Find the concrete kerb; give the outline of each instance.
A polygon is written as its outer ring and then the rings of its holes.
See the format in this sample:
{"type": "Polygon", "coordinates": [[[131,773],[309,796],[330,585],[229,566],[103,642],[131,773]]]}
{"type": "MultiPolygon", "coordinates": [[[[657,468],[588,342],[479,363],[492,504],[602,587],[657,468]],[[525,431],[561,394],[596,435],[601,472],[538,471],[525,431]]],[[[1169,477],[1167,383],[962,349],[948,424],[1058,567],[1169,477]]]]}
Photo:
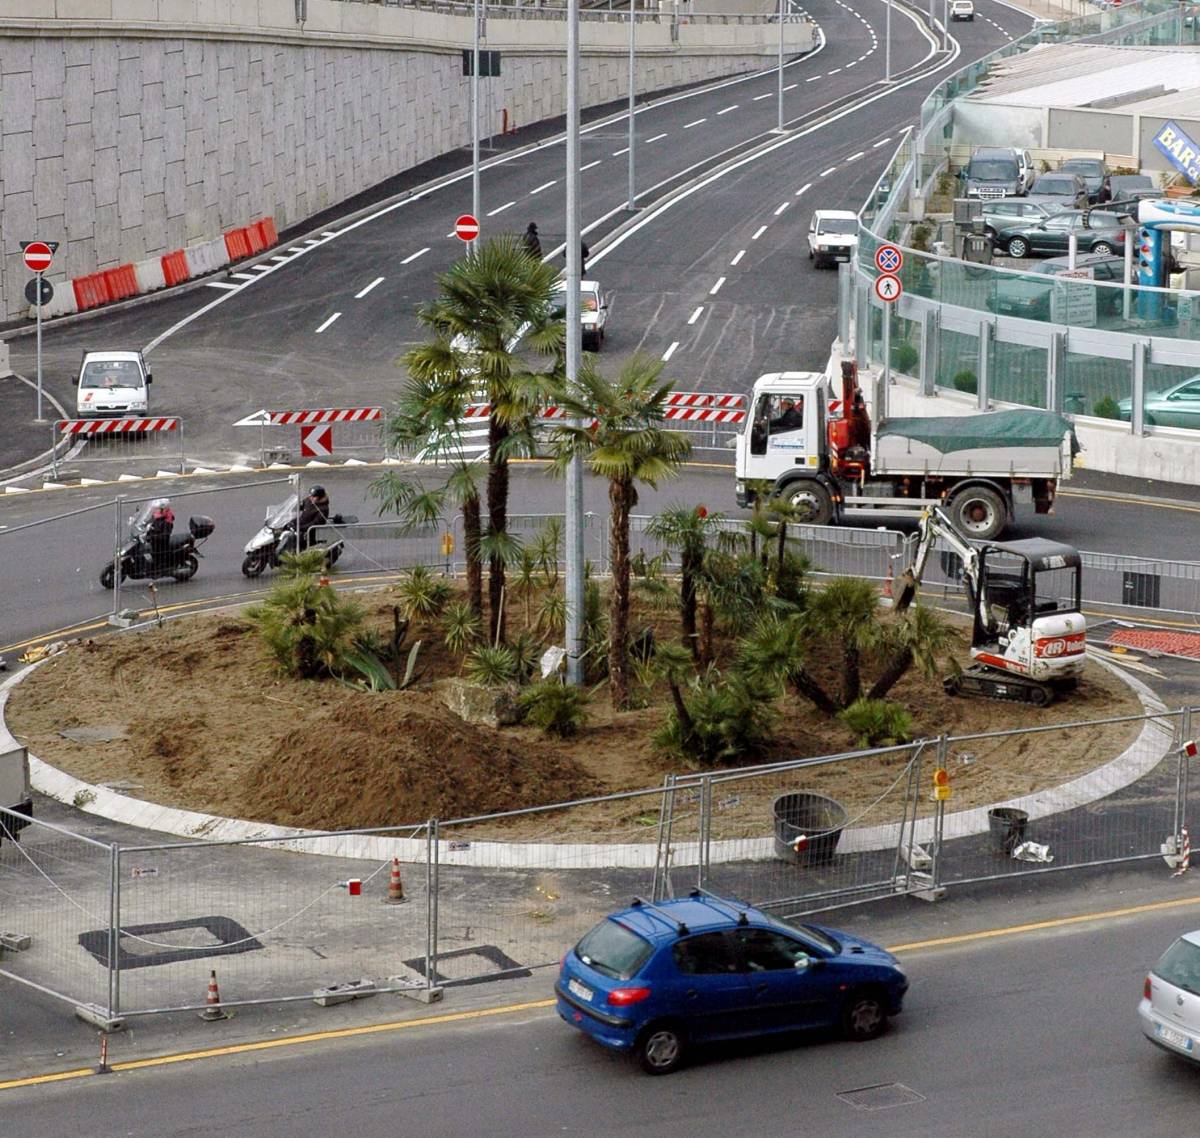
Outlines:
{"type": "MultiPolygon", "coordinates": [[[[103,785],[88,784],[30,754],[31,785],[39,793],[113,821],[190,840],[227,841],[269,840],[281,848],[300,853],[381,862],[397,857],[406,862],[422,862],[428,854],[425,839],[381,836],[377,833],[310,831],[184,810],[129,797],[103,785]]],[[[451,850],[449,841],[440,843],[439,864],[450,867],[522,869],[553,869],[568,863],[579,868],[654,868],[658,846],[648,843],[512,843],[473,840],[467,850],[451,850]]],[[[1088,804],[1136,781],[1158,765],[1171,743],[1171,730],[1149,719],[1132,745],[1109,762],[1060,786],[1005,802],[1027,812],[1031,818],[1042,818],[1088,804]]],[[[723,863],[768,860],[774,857],[774,837],[712,842],[707,853],[710,862],[723,863]]],[[[899,839],[898,824],[845,830],[838,847],[847,853],[893,848],[899,839]]],[[[943,836],[953,839],[988,832],[988,806],[946,814],[943,836]]],[[[18,746],[7,725],[5,711],[10,692],[51,655],[0,682],[0,753],[18,746]]],[[[1147,714],[1160,715],[1167,710],[1148,686],[1106,661],[1097,661],[1133,689],[1147,714]]],[[[699,857],[699,843],[688,842],[675,845],[676,857],[685,862],[699,857]]],[[[925,843],[933,838],[933,818],[919,819],[913,838],[925,843]]]]}

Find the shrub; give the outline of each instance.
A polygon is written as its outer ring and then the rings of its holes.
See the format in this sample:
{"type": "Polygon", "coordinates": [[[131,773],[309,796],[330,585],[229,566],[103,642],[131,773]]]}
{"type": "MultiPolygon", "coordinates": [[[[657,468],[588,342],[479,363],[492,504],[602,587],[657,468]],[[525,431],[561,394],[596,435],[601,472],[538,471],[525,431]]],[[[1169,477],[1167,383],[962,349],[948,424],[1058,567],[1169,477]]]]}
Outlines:
{"type": "Polygon", "coordinates": [[[912,739],[912,718],[908,711],[900,705],[886,700],[861,698],[839,713],[839,718],[855,733],[859,746],[866,748],[893,745],[908,742],[912,739]]]}
{"type": "Polygon", "coordinates": [[[482,630],[482,618],[472,610],[468,601],[458,601],[447,606],[443,619],[443,636],[445,645],[450,652],[456,654],[463,653],[480,638],[482,630]]]}
{"type": "Polygon", "coordinates": [[[410,618],[418,616],[431,616],[441,611],[452,593],[449,584],[433,573],[428,567],[419,565],[410,569],[395,587],[406,615],[410,618]]]}
{"type": "Polygon", "coordinates": [[[1097,401],[1093,407],[1093,416],[1108,419],[1120,419],[1120,411],[1117,402],[1110,396],[1106,395],[1097,401]]]}
{"type": "Polygon", "coordinates": [[[587,722],[588,693],[576,686],[564,684],[556,679],[549,679],[530,686],[520,695],[518,703],[524,715],[525,721],[541,730],[546,734],[564,738],[574,737],[587,722]]]}
{"type": "Polygon", "coordinates": [[[475,649],[468,658],[465,671],[467,678],[474,682],[488,686],[501,686],[515,681],[517,677],[517,661],[513,652],[505,646],[485,646],[475,649]]]}
{"type": "Polygon", "coordinates": [[[911,231],[910,244],[912,249],[921,252],[930,252],[930,239],[933,233],[932,225],[922,222],[915,225],[911,231]]]}
{"type": "Polygon", "coordinates": [[[962,392],[973,394],[977,393],[978,387],[977,375],[972,371],[968,369],[964,369],[955,374],[952,380],[952,384],[955,389],[962,392]]]}
{"type": "Polygon", "coordinates": [[[711,667],[704,675],[695,677],[683,692],[672,686],[682,701],[684,713],[681,718],[678,707],[670,713],[667,720],[654,734],[653,741],[662,751],[702,766],[712,766],[721,762],[737,761],[757,753],[769,739],[776,714],[770,692],[737,672],[723,673],[711,667]]]}
{"type": "Polygon", "coordinates": [[[896,344],[891,350],[891,363],[893,368],[905,374],[912,374],[912,370],[919,360],[919,350],[907,341],[896,344]]]}

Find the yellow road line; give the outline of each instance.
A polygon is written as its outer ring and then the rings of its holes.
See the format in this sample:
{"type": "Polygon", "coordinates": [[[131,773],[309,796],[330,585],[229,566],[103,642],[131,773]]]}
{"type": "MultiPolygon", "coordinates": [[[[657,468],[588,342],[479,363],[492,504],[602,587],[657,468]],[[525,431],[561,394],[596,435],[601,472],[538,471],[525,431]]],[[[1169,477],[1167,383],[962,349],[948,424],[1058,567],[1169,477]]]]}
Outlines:
{"type": "Polygon", "coordinates": [[[1057,493],[1057,497],[1065,497],[1086,499],[1124,505],[1144,507],[1182,512],[1200,513],[1200,505],[1191,505],[1176,501],[1157,499],[1152,500],[1137,498],[1131,495],[1122,497],[1106,493],[1097,493],[1073,489],[1069,490],[1060,489],[1057,493]]]}

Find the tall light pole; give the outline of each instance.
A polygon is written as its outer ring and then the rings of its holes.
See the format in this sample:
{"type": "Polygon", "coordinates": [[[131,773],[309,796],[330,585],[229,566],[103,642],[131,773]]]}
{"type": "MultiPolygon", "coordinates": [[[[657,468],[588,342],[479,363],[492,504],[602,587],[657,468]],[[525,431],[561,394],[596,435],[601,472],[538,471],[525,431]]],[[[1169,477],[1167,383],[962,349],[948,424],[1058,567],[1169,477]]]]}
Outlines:
{"type": "Polygon", "coordinates": [[[784,22],[785,0],[779,0],[778,18],[779,22],[777,93],[777,131],[782,133],[784,128],[783,92],[784,42],[784,22]]]}
{"type": "MultiPolygon", "coordinates": [[[[566,315],[565,346],[566,384],[573,389],[577,386],[581,355],[580,270],[581,244],[578,195],[579,179],[579,0],[568,0],[567,12],[566,187],[566,315]]],[[[568,683],[581,685],[584,679],[583,652],[584,578],[583,503],[583,459],[577,455],[571,459],[566,476],[565,528],[566,554],[566,642],[568,683]]]]}
{"type": "Polygon", "coordinates": [[[892,11],[892,0],[888,0],[886,7],[885,30],[885,82],[890,82],[892,74],[891,61],[891,33],[892,11]]]}
{"type": "MultiPolygon", "coordinates": [[[[472,126],[472,214],[478,222],[480,218],[480,150],[478,101],[479,91],[480,37],[480,0],[474,0],[473,11],[473,39],[470,102],[472,126]]],[[[474,253],[477,238],[470,241],[469,248],[474,253]]]]}
{"type": "Polygon", "coordinates": [[[943,9],[942,48],[943,52],[948,52],[948,46],[949,0],[943,0],[943,9]]]}
{"type": "Polygon", "coordinates": [[[636,209],[635,174],[635,103],[636,81],[635,48],[636,0],[630,0],[628,44],[629,48],[628,69],[628,192],[627,209],[632,212],[636,209]]]}

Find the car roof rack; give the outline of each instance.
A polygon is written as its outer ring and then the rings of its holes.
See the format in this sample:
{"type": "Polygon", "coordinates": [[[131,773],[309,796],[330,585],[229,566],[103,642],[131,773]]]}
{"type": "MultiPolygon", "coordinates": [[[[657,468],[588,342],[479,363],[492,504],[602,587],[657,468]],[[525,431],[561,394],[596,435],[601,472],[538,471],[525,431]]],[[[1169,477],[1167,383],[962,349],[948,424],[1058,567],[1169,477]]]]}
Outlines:
{"type": "Polygon", "coordinates": [[[662,908],[639,896],[635,896],[631,903],[632,907],[647,910],[653,915],[669,925],[681,936],[688,934],[689,930],[685,923],[674,918],[662,908]]]}
{"type": "Polygon", "coordinates": [[[734,902],[698,888],[694,888],[689,892],[690,897],[703,900],[717,908],[722,908],[727,912],[736,917],[739,925],[744,926],[749,924],[747,909],[740,907],[734,902]]]}

